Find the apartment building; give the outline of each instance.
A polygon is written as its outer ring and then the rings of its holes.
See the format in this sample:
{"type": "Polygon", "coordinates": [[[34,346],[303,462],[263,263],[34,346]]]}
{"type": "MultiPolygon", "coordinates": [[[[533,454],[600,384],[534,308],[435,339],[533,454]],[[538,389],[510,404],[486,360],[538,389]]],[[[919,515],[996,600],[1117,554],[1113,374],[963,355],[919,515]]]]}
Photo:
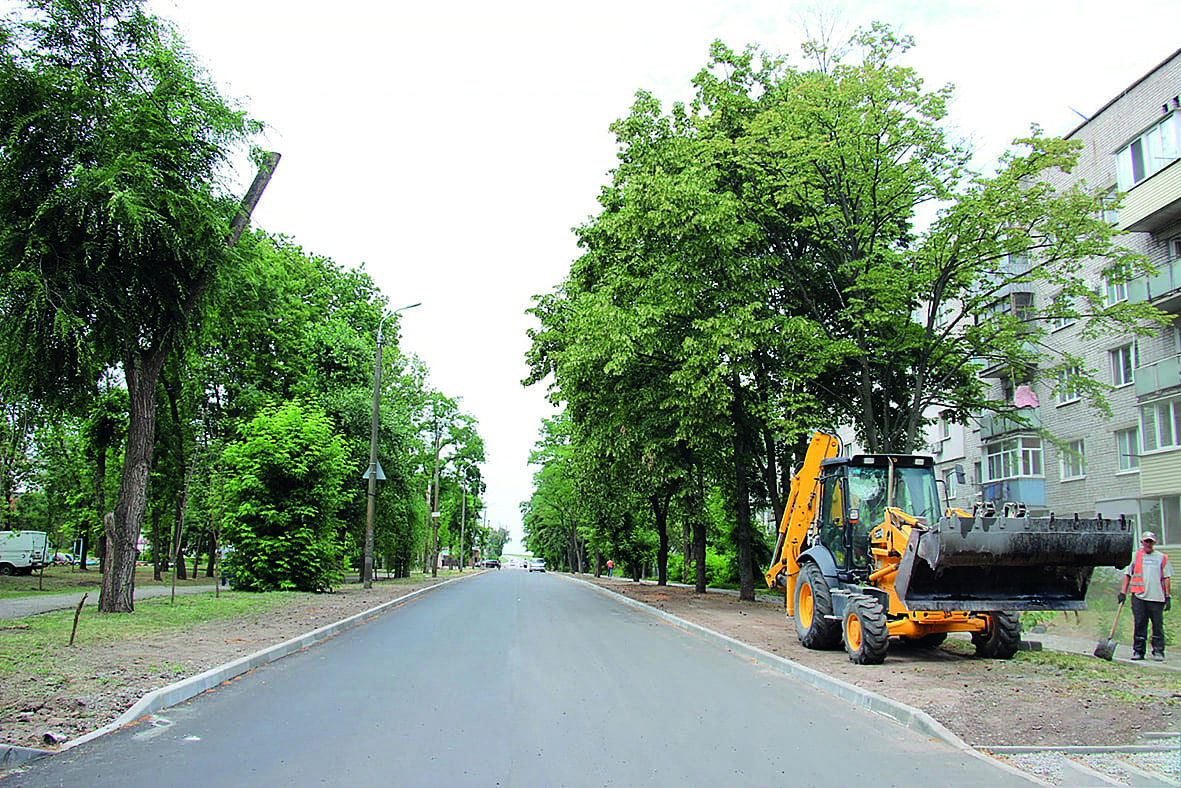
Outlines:
{"type": "MultiPolygon", "coordinates": [[[[1122,514],[1135,521],[1139,529],[1157,531],[1164,545],[1181,545],[1181,318],[1148,337],[1116,336],[1085,338],[1080,325],[1064,321],[1051,327],[1043,342],[1048,362],[1061,350],[1082,357],[1087,368],[1114,387],[1108,395],[1110,419],[1094,410],[1068,386],[1021,385],[1003,368],[981,370],[997,393],[1020,408],[1034,430],[996,416],[982,414],[966,427],[939,421],[930,445],[952,498],[960,507],[979,502],[1024,502],[1036,514],[1118,517],[1122,514]],[[1055,440],[1042,439],[1036,428],[1044,428],[1055,440]]],[[[1081,180],[1101,193],[1124,193],[1123,205],[1108,218],[1128,233],[1120,242],[1151,260],[1160,273],[1123,284],[1104,281],[1101,263],[1095,262],[1085,273],[1110,301],[1147,301],[1169,313],[1181,316],[1181,49],[1114,98],[1066,137],[1084,143],[1076,169],[1058,178],[1062,186],[1081,180]]],[[[1005,297],[1004,309],[1035,310],[1060,295],[1029,286],[1016,286],[1005,297]]]]}

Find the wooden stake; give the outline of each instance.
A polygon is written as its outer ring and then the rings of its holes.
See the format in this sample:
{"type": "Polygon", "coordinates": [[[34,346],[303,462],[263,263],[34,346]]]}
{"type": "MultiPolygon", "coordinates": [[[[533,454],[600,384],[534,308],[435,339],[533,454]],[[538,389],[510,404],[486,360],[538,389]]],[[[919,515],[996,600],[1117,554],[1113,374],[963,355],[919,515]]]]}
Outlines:
{"type": "Polygon", "coordinates": [[[69,645],[71,648],[74,644],[75,637],[81,611],[88,596],[88,592],[84,593],[76,609],[71,636],[69,641],[69,645]]]}

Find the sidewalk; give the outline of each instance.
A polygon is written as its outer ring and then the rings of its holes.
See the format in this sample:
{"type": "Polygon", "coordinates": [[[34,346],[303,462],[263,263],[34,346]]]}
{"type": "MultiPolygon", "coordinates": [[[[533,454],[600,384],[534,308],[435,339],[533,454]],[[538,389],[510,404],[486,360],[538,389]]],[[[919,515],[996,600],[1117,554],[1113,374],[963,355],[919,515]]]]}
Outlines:
{"type": "MultiPolygon", "coordinates": [[[[20,597],[0,600],[0,619],[17,619],[54,611],[74,609],[82,597],[81,592],[40,596],[20,597]]],[[[136,587],[133,598],[137,601],[153,597],[170,596],[172,589],[167,586],[136,587]]],[[[175,592],[179,595],[214,592],[214,585],[178,585],[175,592]]],[[[97,606],[99,594],[96,588],[86,599],[85,607],[97,606]]],[[[228,589],[222,588],[223,593],[228,589]]]]}

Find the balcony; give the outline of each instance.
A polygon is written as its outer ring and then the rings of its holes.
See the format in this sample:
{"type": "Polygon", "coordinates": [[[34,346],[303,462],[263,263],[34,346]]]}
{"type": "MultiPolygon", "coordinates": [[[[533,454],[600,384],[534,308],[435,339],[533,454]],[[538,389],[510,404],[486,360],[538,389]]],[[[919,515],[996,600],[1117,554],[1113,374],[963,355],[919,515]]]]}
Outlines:
{"type": "Polygon", "coordinates": [[[972,357],[971,362],[978,367],[978,376],[985,378],[1001,378],[1022,377],[1032,369],[1036,368],[1039,355],[1039,347],[1031,342],[1027,341],[1022,344],[1016,364],[1010,363],[1005,359],[995,357],[977,356],[972,357]]]}
{"type": "Polygon", "coordinates": [[[1123,230],[1154,233],[1181,219],[1181,160],[1177,160],[1134,186],[1128,191],[1119,210],[1119,228],[1123,230]]]}
{"type": "Polygon", "coordinates": [[[1127,287],[1128,301],[1135,303],[1147,301],[1161,309],[1174,314],[1181,312],[1181,259],[1175,259],[1163,265],[1157,275],[1139,277],[1128,282],[1127,287]]]}
{"type": "Polygon", "coordinates": [[[1174,387],[1181,386],[1181,356],[1174,356],[1136,368],[1134,373],[1135,389],[1137,397],[1146,397],[1174,387]]]}
{"type": "Polygon", "coordinates": [[[1030,507],[1042,508],[1046,507],[1046,497],[1045,480],[1041,478],[1014,478],[1008,480],[985,482],[982,486],[981,493],[983,501],[995,503],[998,507],[1007,502],[1021,502],[1030,507]]]}
{"type": "Polygon", "coordinates": [[[1041,427],[1040,410],[1033,408],[1020,408],[1016,413],[1025,423],[1020,422],[1002,414],[990,414],[982,416],[979,420],[981,431],[981,439],[985,440],[1009,433],[1034,430],[1041,427]]]}

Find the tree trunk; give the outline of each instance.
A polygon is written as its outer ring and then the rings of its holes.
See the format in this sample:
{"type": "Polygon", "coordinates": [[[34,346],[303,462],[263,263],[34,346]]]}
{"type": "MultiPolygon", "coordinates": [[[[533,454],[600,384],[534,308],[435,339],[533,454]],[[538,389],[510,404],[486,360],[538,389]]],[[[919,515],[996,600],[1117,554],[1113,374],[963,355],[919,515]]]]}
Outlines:
{"type": "Polygon", "coordinates": [[[151,539],[153,559],[153,577],[155,581],[162,581],[164,571],[168,570],[166,552],[164,548],[160,526],[160,508],[154,505],[151,516],[151,539]]]}
{"type": "Polygon", "coordinates": [[[751,517],[747,474],[748,470],[741,438],[736,432],[734,443],[734,477],[736,502],[734,539],[738,552],[739,578],[740,585],[739,598],[744,601],[754,601],[754,583],[751,517]]]}
{"type": "Polygon", "coordinates": [[[689,517],[682,518],[682,532],[681,536],[682,548],[682,570],[680,582],[685,583],[690,582],[689,570],[692,565],[692,534],[689,517]]]}
{"type": "Polygon", "coordinates": [[[743,391],[735,374],[731,383],[734,394],[732,415],[733,421],[733,453],[734,487],[736,508],[735,515],[734,541],[738,551],[739,579],[740,584],[739,597],[741,601],[754,601],[754,581],[751,514],[748,473],[749,469],[750,435],[743,410],[743,391]]]}
{"type": "Polygon", "coordinates": [[[134,611],[134,586],[137,552],[136,545],[145,514],[155,431],[156,409],[156,387],[165,354],[163,348],[157,347],[146,353],[131,352],[123,367],[129,395],[129,421],[123,470],[118,501],[111,522],[105,525],[106,542],[103,560],[103,576],[98,608],[102,612],[121,613],[134,611]]]}
{"type": "Polygon", "coordinates": [[[695,579],[695,592],[703,594],[707,592],[707,564],[706,560],[707,540],[707,529],[704,514],[704,482],[702,470],[699,465],[696,470],[697,479],[693,497],[692,516],[692,524],[694,543],[694,560],[696,572],[695,579]]]}
{"type": "Polygon", "coordinates": [[[657,586],[667,586],[668,582],[667,571],[667,565],[669,550],[669,538],[667,525],[669,504],[671,496],[666,493],[659,493],[652,496],[651,500],[659,542],[657,558],[657,586]]]}
{"type": "MultiPolygon", "coordinates": [[[[94,492],[95,496],[96,515],[101,523],[104,513],[107,511],[105,497],[106,451],[106,446],[96,447],[94,460],[96,468],[95,488],[94,492]]],[[[79,566],[88,571],[88,567],[85,560],[89,541],[87,532],[90,528],[84,528],[82,535],[82,543],[81,556],[77,558],[79,566]]]]}
{"type": "Polygon", "coordinates": [[[192,573],[192,579],[196,580],[198,575],[198,569],[201,552],[200,548],[202,539],[202,533],[198,530],[194,549],[192,573]]]}
{"type": "Polygon", "coordinates": [[[215,577],[215,572],[216,556],[219,546],[216,533],[210,530],[209,537],[209,550],[205,576],[209,578],[215,577]]]}

